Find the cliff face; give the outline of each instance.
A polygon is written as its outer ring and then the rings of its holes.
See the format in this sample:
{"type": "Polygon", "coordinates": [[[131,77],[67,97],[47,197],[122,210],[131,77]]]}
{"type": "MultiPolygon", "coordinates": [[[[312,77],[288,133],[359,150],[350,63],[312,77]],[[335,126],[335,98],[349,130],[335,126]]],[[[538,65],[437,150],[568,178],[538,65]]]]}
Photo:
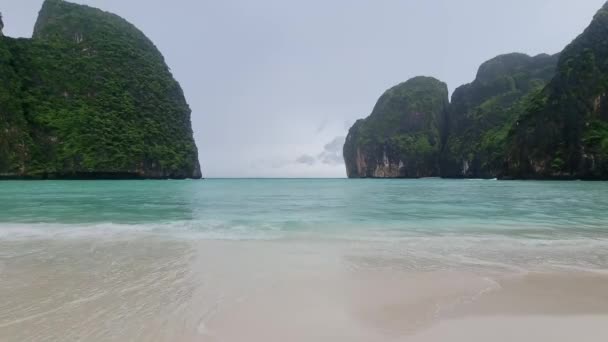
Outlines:
{"type": "MultiPolygon", "coordinates": [[[[373,114],[368,119],[359,122],[352,128],[344,150],[344,154],[349,177],[412,177],[440,175],[447,178],[583,179],[608,179],[608,62],[608,2],[595,16],[590,26],[561,53],[555,56],[543,55],[532,57],[521,54],[511,54],[496,57],[481,66],[474,81],[455,90],[447,110],[446,121],[422,128],[426,132],[438,129],[438,133],[424,136],[440,137],[440,155],[437,167],[432,161],[436,152],[435,145],[422,158],[418,152],[420,148],[409,149],[393,142],[401,137],[418,138],[418,131],[400,131],[395,127],[403,127],[407,121],[416,119],[406,114],[397,115],[403,122],[373,114]],[[401,170],[405,165],[419,165],[413,172],[401,170]]],[[[437,92],[430,91],[429,94],[416,93],[405,102],[393,101],[394,113],[408,113],[408,104],[436,96],[437,92]]]]}
{"type": "Polygon", "coordinates": [[[516,178],[563,178],[608,179],[608,63],[608,3],[595,16],[590,26],[562,52],[555,75],[548,86],[531,99],[511,132],[510,141],[507,157],[506,176],[516,178]]]}
{"type": "Polygon", "coordinates": [[[136,28],[118,16],[96,9],[59,0],[45,0],[31,39],[13,39],[0,36],[0,178],[201,178],[201,173],[190,120],[190,110],[179,85],[174,79],[161,54],[150,40],[136,28]]]}
{"type": "Polygon", "coordinates": [[[494,178],[502,173],[509,129],[516,120],[527,97],[547,83],[554,73],[558,57],[546,55],[531,57],[524,54],[501,55],[484,63],[479,69],[476,79],[472,83],[456,88],[450,105],[447,100],[447,92],[445,84],[429,78],[416,78],[388,91],[381,97],[369,119],[359,121],[351,128],[344,150],[348,177],[401,178],[434,177],[439,176],[449,178],[494,178]],[[429,103],[435,103],[435,107],[424,107],[429,103]]]}
{"type": "Polygon", "coordinates": [[[500,175],[502,171],[509,129],[517,119],[522,105],[530,94],[542,88],[554,74],[558,56],[541,55],[533,57],[523,54],[510,54],[499,56],[486,62],[480,67],[475,80],[471,83],[457,88],[453,94],[448,117],[449,121],[447,136],[441,158],[441,176],[451,178],[494,178],[500,175]]]}
{"type": "Polygon", "coordinates": [[[439,155],[441,144],[441,133],[445,125],[445,117],[448,104],[448,90],[445,84],[435,79],[426,77],[417,77],[390,89],[381,96],[368,119],[358,121],[350,130],[344,148],[344,154],[348,176],[352,178],[414,178],[439,176],[439,155]]]}

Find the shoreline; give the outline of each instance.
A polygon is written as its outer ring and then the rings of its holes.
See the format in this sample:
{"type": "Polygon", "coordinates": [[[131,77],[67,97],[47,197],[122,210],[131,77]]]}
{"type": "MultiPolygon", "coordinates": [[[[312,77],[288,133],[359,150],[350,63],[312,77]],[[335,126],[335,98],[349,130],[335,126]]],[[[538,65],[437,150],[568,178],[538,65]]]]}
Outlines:
{"type": "Polygon", "coordinates": [[[465,180],[496,181],[507,182],[511,181],[548,182],[574,182],[578,181],[589,182],[608,182],[608,176],[604,177],[592,177],[588,178],[572,177],[525,177],[521,178],[511,177],[473,177],[469,178],[465,177],[349,177],[336,177],[332,178],[318,177],[292,177],[279,178],[271,177],[202,177],[198,178],[186,177],[158,177],[142,176],[138,174],[130,173],[91,173],[93,174],[69,175],[0,175],[0,182],[17,181],[119,181],[152,180],[445,180],[452,181],[465,180]]]}
{"type": "Polygon", "coordinates": [[[97,173],[92,174],[68,175],[24,175],[26,176],[18,175],[0,175],[0,182],[5,181],[97,181],[95,180],[103,181],[124,181],[147,180],[204,180],[207,178],[201,177],[197,178],[185,177],[159,177],[143,176],[133,173],[102,173],[104,174],[97,173]]]}

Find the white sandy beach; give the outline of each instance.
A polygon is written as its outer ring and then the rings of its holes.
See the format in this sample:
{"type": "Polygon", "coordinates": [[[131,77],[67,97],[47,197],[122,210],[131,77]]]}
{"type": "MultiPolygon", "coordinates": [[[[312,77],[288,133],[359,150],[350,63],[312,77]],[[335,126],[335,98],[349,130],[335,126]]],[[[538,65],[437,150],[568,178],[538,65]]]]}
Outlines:
{"type": "Polygon", "coordinates": [[[408,260],[373,254],[362,244],[349,242],[271,241],[195,241],[171,240],[155,237],[127,237],[100,238],[7,240],[0,242],[3,263],[0,268],[0,341],[246,341],[250,342],[295,341],[550,341],[605,341],[608,337],[608,276],[601,273],[569,270],[542,272],[517,272],[488,268],[455,267],[433,270],[408,269],[408,260]]]}

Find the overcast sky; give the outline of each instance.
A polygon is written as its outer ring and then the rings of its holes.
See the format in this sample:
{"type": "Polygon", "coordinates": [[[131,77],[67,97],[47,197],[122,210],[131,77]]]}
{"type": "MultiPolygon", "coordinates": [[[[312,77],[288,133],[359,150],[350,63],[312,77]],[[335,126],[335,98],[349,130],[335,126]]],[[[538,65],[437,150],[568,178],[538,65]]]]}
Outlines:
{"type": "MultiPolygon", "coordinates": [[[[177,80],[181,83],[193,112],[192,120],[204,174],[208,177],[345,177],[345,171],[341,159],[342,142],[350,125],[356,120],[367,116],[383,90],[417,75],[434,76],[449,84],[450,90],[473,79],[478,67],[482,62],[499,54],[513,52],[533,54],[558,52],[584,29],[605,0],[514,0],[504,1],[482,0],[255,0],[76,0],[83,3],[116,13],[136,25],[154,41],[164,55],[177,80]]],[[[0,11],[4,13],[5,35],[30,37],[42,0],[0,0],[0,11]]]]}

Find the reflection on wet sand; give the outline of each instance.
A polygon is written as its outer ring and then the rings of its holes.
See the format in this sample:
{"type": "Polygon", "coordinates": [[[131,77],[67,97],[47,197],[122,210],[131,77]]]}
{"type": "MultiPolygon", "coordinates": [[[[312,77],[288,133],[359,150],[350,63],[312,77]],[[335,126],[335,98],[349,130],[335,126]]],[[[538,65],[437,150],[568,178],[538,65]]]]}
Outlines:
{"type": "MultiPolygon", "coordinates": [[[[282,241],[234,241],[184,240],[141,234],[124,235],[107,238],[0,240],[0,341],[16,341],[278,341],[440,341],[451,336],[456,340],[482,341],[501,329],[520,326],[530,330],[530,336],[554,336],[559,329],[568,329],[554,340],[574,334],[589,342],[608,335],[605,327],[608,321],[608,277],[600,272],[555,271],[545,272],[519,272],[486,266],[475,268],[450,265],[442,269],[418,270],[407,265],[408,260],[395,255],[377,254],[376,250],[346,242],[282,241]],[[573,321],[571,326],[552,324],[573,321]]],[[[518,331],[520,340],[526,340],[526,334],[518,331]]]]}

